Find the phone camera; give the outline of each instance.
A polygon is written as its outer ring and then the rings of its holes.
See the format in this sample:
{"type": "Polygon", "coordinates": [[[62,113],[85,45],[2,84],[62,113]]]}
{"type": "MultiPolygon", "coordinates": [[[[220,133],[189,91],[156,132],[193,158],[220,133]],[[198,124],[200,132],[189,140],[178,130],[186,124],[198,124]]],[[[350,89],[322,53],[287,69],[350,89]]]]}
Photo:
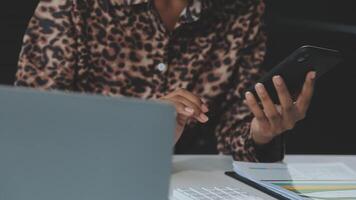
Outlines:
{"type": "Polygon", "coordinates": [[[302,63],[306,61],[310,56],[310,54],[305,54],[301,55],[301,56],[297,58],[297,62],[302,63]]]}

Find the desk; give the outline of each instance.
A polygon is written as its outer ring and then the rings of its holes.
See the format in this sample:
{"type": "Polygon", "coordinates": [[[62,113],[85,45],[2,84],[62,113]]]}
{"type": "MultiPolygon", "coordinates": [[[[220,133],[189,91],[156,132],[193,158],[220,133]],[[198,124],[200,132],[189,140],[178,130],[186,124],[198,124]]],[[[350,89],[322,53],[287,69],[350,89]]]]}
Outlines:
{"type": "MultiPolygon", "coordinates": [[[[262,197],[269,198],[262,193],[231,178],[224,175],[224,171],[232,171],[232,159],[230,156],[210,155],[190,155],[188,156],[174,156],[173,163],[173,168],[171,180],[171,192],[174,188],[181,187],[190,187],[229,186],[235,186],[257,194],[262,197]]],[[[285,163],[304,162],[343,162],[356,171],[356,156],[343,156],[299,155],[287,155],[284,161],[285,163]]]]}

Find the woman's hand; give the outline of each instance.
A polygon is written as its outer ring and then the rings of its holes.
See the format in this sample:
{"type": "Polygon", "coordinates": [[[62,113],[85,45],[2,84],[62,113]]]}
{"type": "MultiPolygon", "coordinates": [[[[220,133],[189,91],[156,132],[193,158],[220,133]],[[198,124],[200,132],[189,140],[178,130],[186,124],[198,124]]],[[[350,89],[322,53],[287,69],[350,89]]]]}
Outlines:
{"type": "Polygon", "coordinates": [[[159,99],[165,101],[166,101],[174,105],[178,114],[177,117],[177,122],[175,138],[175,143],[178,141],[182,134],[185,126],[188,120],[190,119],[194,119],[202,123],[206,123],[209,119],[205,113],[209,111],[207,106],[200,98],[188,91],[183,89],[179,89],[159,99]]]}
{"type": "Polygon", "coordinates": [[[251,133],[252,137],[257,144],[267,144],[276,136],[288,130],[292,130],[297,122],[305,118],[308,109],[313,95],[314,85],[314,81],[316,76],[316,72],[308,72],[303,88],[296,102],[294,102],[281,76],[276,76],[272,79],[280,101],[280,106],[276,106],[272,101],[263,84],[259,83],[255,86],[258,95],[261,100],[263,110],[260,106],[251,92],[246,92],[246,103],[255,116],[251,124],[251,133]]]}

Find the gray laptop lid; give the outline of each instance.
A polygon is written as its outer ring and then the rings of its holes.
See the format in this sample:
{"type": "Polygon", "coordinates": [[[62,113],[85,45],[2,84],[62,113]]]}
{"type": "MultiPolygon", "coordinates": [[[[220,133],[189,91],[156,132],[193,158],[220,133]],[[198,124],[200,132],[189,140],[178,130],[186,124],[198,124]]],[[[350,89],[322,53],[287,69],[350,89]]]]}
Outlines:
{"type": "Polygon", "coordinates": [[[168,198],[168,193],[175,122],[175,109],[168,105],[121,98],[114,98],[47,92],[39,92],[31,90],[6,88],[0,87],[0,200],[116,200],[120,199],[129,200],[160,200],[168,198]]]}

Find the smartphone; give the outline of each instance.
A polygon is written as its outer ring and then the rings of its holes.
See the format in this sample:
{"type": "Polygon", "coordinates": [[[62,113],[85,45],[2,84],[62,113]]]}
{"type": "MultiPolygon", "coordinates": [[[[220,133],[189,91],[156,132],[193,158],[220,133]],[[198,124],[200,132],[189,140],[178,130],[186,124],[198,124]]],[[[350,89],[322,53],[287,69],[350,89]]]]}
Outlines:
{"type": "MultiPolygon", "coordinates": [[[[279,104],[279,99],[272,80],[273,76],[280,75],[284,80],[286,85],[294,99],[298,96],[304,84],[307,73],[311,71],[316,71],[316,79],[318,79],[342,62],[344,60],[343,57],[339,51],[315,46],[302,46],[296,50],[290,55],[281,62],[258,81],[260,83],[264,84],[272,100],[275,104],[279,104]]],[[[255,95],[256,99],[260,102],[260,100],[253,86],[246,91],[251,91],[255,95]]]]}

